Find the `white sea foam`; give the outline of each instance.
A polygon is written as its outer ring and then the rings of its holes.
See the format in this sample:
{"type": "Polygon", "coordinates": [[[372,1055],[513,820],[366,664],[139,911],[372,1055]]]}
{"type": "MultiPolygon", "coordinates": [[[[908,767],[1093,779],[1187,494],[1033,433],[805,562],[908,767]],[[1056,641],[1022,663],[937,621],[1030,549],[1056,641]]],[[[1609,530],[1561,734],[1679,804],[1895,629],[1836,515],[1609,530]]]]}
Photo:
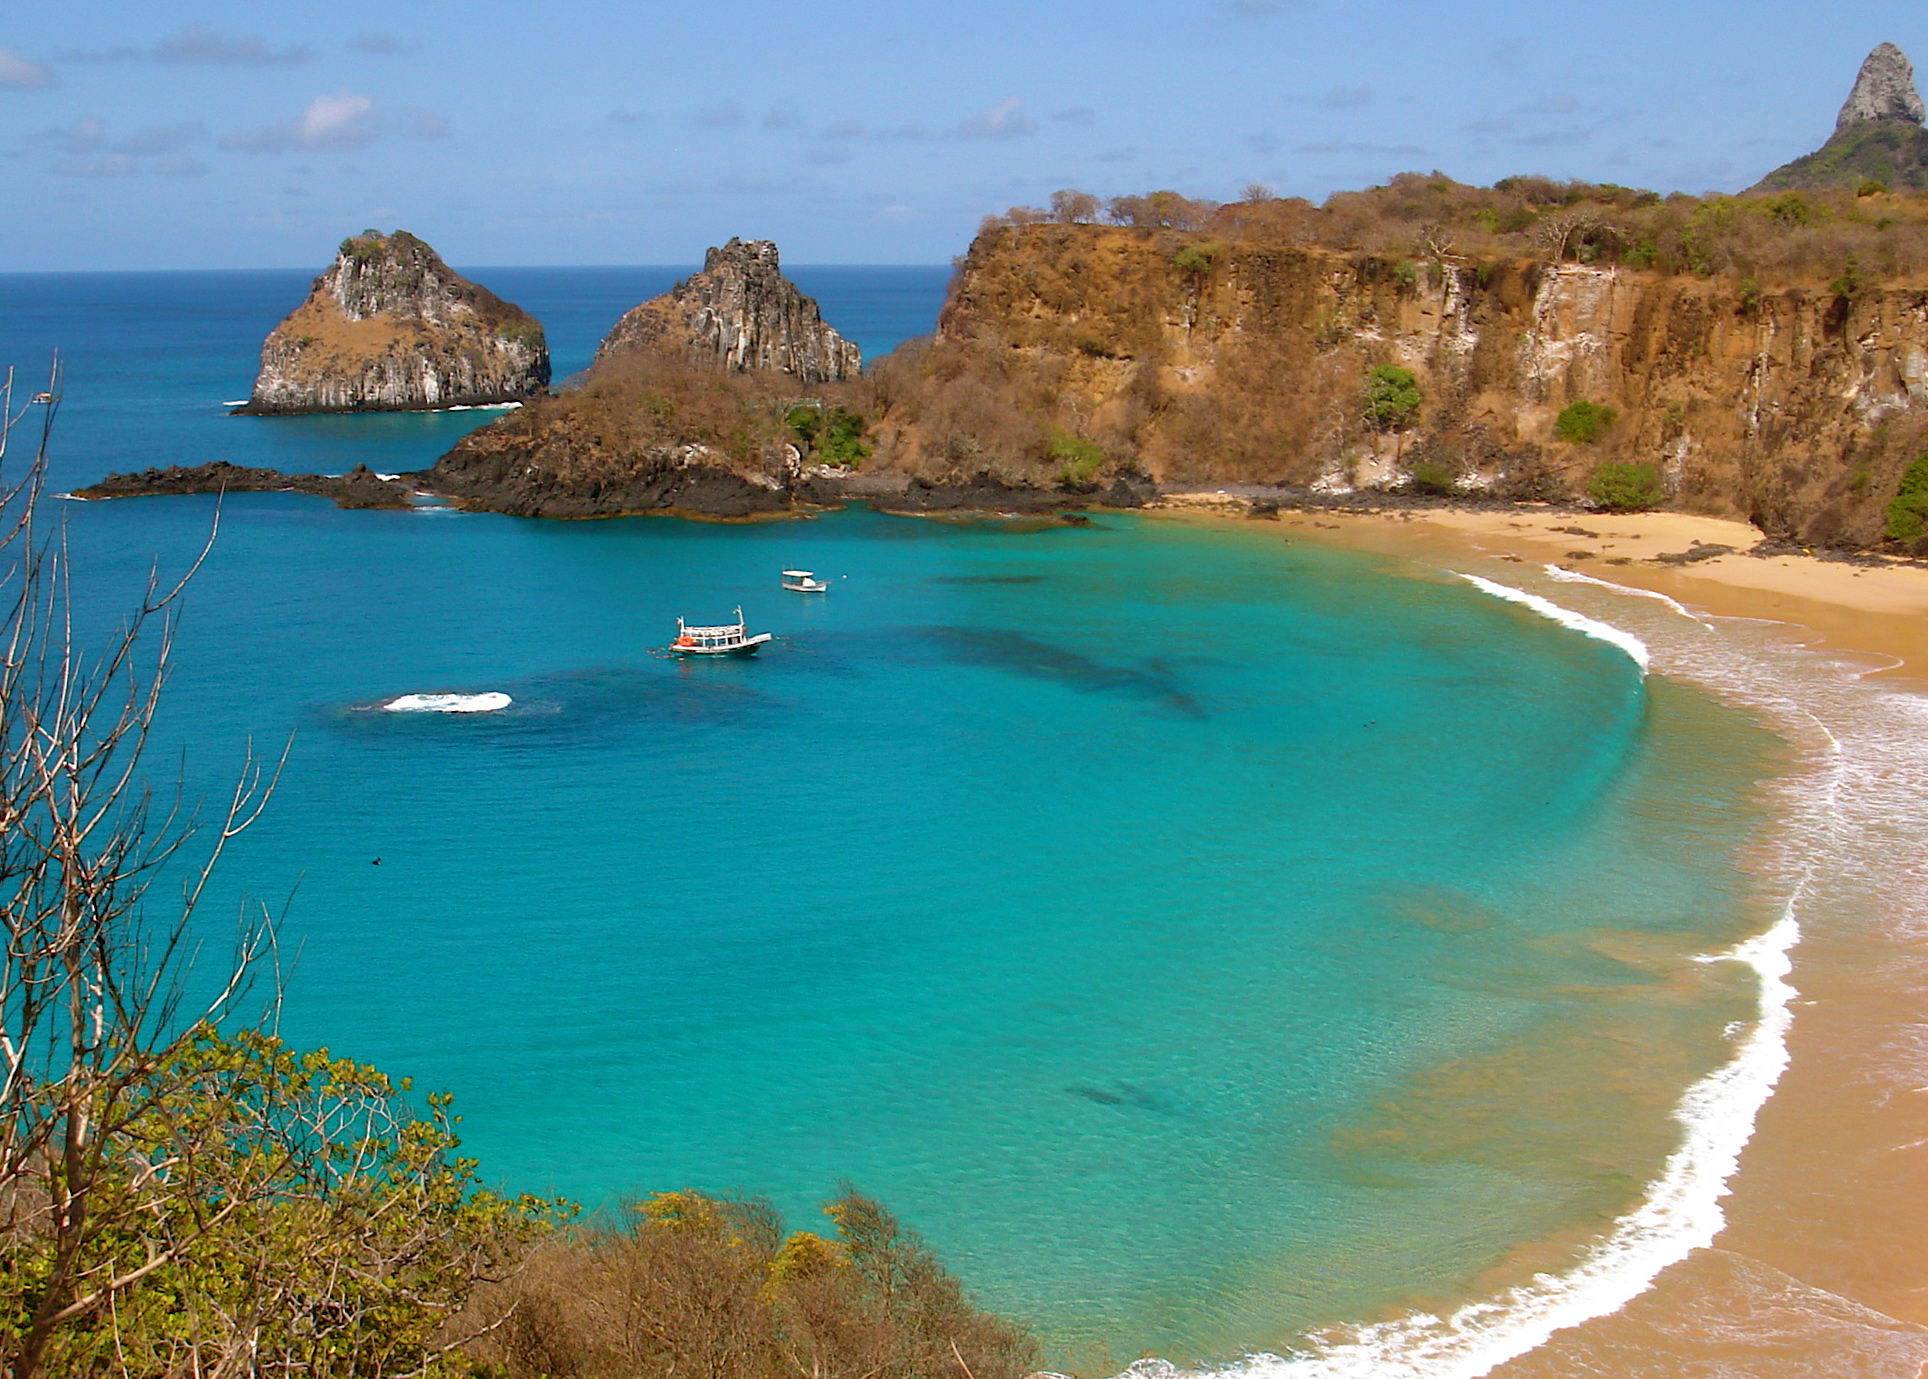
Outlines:
{"type": "Polygon", "coordinates": [[[486,404],[459,404],[436,410],[451,411],[484,410],[510,410],[520,408],[523,404],[517,400],[505,402],[486,404]]]}
{"type": "Polygon", "coordinates": [[[511,696],[501,692],[486,692],[470,695],[447,693],[408,694],[384,703],[382,708],[390,712],[481,713],[498,711],[508,707],[513,703],[511,696]]]}
{"type": "MultiPolygon", "coordinates": [[[[1738,1044],[1729,1062],[1688,1089],[1674,1111],[1684,1137],[1640,1202],[1567,1272],[1547,1275],[1447,1315],[1419,1315],[1331,1332],[1310,1352],[1253,1356],[1213,1372],[1214,1379],[1471,1379],[1538,1347],[1563,1329],[1615,1312],[1646,1290],[1662,1271],[1713,1242],[1726,1223],[1722,1203],[1761,1109],[1786,1069],[1795,990],[1790,980],[1803,917],[1837,924],[1844,909],[1868,900],[1870,859],[1881,859],[1901,890],[1882,886],[1872,905],[1884,935],[1901,942],[1928,930],[1928,864],[1915,861],[1928,813],[1921,781],[1928,776],[1928,697],[1898,692],[1877,693],[1861,681],[1865,668],[1803,647],[1714,636],[1673,621],[1641,626],[1654,640],[1665,670],[1754,711],[1801,752],[1802,765],[1773,784],[1776,823],[1763,862],[1785,889],[1781,914],[1764,933],[1699,962],[1737,962],[1752,970],[1760,993],[1757,1018],[1725,1031],[1738,1044]]],[[[1178,1373],[1165,1362],[1147,1360],[1126,1372],[1147,1379],[1178,1373]]],[[[1639,592],[1592,579],[1615,596],[1639,592]]],[[[1928,1348],[1916,1345],[1911,1362],[1928,1359],[1928,1348]]]]}
{"type": "Polygon", "coordinates": [[[246,405],[252,399],[241,399],[237,400],[226,401],[222,405],[228,407],[236,407],[246,405]]]}
{"type": "Polygon", "coordinates": [[[1543,597],[1475,575],[1462,573],[1461,577],[1490,595],[1520,604],[1557,623],[1620,648],[1645,672],[1650,660],[1648,646],[1637,637],[1617,627],[1581,614],[1543,597]]]}
{"type": "Polygon", "coordinates": [[[399,479],[400,475],[387,473],[376,472],[376,477],[381,480],[387,482],[393,482],[399,479]]]}
{"type": "Polygon", "coordinates": [[[1662,603],[1677,613],[1709,627],[1714,625],[1695,614],[1676,600],[1665,594],[1612,582],[1578,571],[1571,570],[1549,563],[1543,567],[1549,577],[1562,582],[1589,584],[1609,589],[1619,593],[1651,599],[1662,603]]]}

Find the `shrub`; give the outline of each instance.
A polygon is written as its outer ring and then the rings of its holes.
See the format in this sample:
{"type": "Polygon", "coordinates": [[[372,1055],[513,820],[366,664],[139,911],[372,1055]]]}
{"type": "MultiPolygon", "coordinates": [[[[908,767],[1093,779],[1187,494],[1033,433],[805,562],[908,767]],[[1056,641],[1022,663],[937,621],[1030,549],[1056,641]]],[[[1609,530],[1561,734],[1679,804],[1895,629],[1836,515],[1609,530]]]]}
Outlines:
{"type": "Polygon", "coordinates": [[[1888,504],[1883,535],[1891,539],[1906,541],[1918,540],[1928,533],[1928,454],[1924,454],[1912,462],[1904,472],[1896,495],[1888,504]]]}
{"type": "Polygon", "coordinates": [[[1189,275],[1202,276],[1209,274],[1215,265],[1221,252],[1219,244],[1206,242],[1184,245],[1172,255],[1172,264],[1189,275]]]}
{"type": "Polygon", "coordinates": [[[1457,491],[1459,474],[1454,467],[1442,461],[1425,460],[1413,464],[1410,479],[1411,486],[1416,492],[1432,495],[1448,495],[1457,491]]]}
{"type": "Polygon", "coordinates": [[[1555,433],[1560,440],[1572,444],[1592,444],[1610,429],[1617,417],[1613,409],[1582,399],[1569,404],[1555,420],[1555,433]]]}
{"type": "Polygon", "coordinates": [[[793,407],[784,417],[797,441],[799,448],[812,462],[842,468],[852,468],[871,455],[871,448],[862,441],[868,424],[864,416],[839,406],[806,403],[793,407]]]}
{"type": "Polygon", "coordinates": [[[1846,259],[1841,273],[1829,283],[1829,290],[1838,298],[1851,298],[1857,294],[1862,287],[1858,256],[1850,254],[1846,259]]]}
{"type": "Polygon", "coordinates": [[[1423,399],[1413,372],[1402,367],[1386,364],[1373,367],[1368,376],[1364,409],[1367,420],[1381,431],[1401,431],[1411,425],[1416,418],[1423,399]]]}
{"type": "Polygon", "coordinates": [[[1860,198],[1888,193],[1889,189],[1885,183],[1873,177],[1867,177],[1862,179],[1856,188],[1855,195],[1860,198]]]}
{"type": "Polygon", "coordinates": [[[1588,481],[1587,490],[1589,499],[1599,508],[1610,511],[1639,511],[1656,507],[1665,497],[1653,465],[1645,463],[1608,461],[1597,465],[1588,481]]]}
{"type": "Polygon", "coordinates": [[[1061,483],[1068,487],[1077,488],[1089,485],[1105,460],[1100,446],[1089,440],[1058,430],[1052,436],[1047,447],[1047,457],[1058,465],[1058,476],[1061,483]]]}

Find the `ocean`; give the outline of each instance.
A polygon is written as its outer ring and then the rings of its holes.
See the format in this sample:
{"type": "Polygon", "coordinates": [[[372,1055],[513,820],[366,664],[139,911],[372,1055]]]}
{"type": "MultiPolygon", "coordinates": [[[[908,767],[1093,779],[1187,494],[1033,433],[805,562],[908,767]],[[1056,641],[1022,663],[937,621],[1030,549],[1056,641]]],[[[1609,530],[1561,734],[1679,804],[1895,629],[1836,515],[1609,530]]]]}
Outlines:
{"type": "MultiPolygon", "coordinates": [[[[1778,637],[1554,570],[1367,554],[1259,523],[1208,526],[1106,512],[1089,525],[923,522],[853,508],[805,521],[733,526],[647,518],[564,524],[449,511],[347,512],[299,494],[236,494],[221,505],[214,549],[189,590],[151,763],[219,799],[246,749],[289,755],[272,807],[227,857],[211,917],[254,897],[285,913],[283,1034],[451,1093],[486,1181],[612,1210],[639,1193],[685,1187],[769,1196],[798,1228],[846,1181],[887,1201],[992,1308],[1036,1327],[1061,1366],[1108,1373],[1142,1356],[1298,1374],[1480,1374],[1566,1324],[1617,1307],[1720,1225],[1719,1193],[1785,1057],[1794,999],[1787,954],[1846,851],[1812,846],[1815,800],[1841,811],[1858,720],[1881,699],[1853,670],[1778,637]],[[724,621],[737,609],[776,640],[757,661],[686,665],[661,654],[677,619],[724,621]],[[505,710],[467,715],[386,712],[399,695],[507,694],[505,710]],[[831,581],[822,597],[780,592],[776,572],[800,565],[831,581]]],[[[30,379],[56,346],[67,370],[51,479],[66,490],[113,470],[220,459],[293,471],[418,470],[490,413],[263,419],[224,415],[248,390],[260,337],[305,291],[306,273],[0,275],[0,355],[30,379]]],[[[110,627],[148,575],[185,569],[212,527],[212,498],[60,504],[84,627],[110,627]]],[[[545,321],[560,377],[582,367],[614,317],[687,269],[469,270],[545,321]]],[[[790,269],[869,356],[932,327],[948,269],[790,269]]]]}

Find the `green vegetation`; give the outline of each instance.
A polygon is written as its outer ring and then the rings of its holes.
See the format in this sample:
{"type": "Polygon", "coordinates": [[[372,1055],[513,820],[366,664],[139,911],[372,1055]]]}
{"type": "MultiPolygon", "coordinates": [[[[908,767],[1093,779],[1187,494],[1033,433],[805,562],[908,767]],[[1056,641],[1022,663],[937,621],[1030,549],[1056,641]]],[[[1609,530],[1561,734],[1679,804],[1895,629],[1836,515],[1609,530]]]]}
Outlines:
{"type": "Polygon", "coordinates": [[[812,463],[852,469],[872,454],[871,448],[862,440],[868,425],[862,414],[837,406],[812,402],[795,405],[786,413],[785,420],[805,458],[812,463]]]}
{"type": "Polygon", "coordinates": [[[690,1191],[657,1194],[632,1207],[618,1225],[560,1234],[533,1253],[515,1279],[479,1298],[471,1322],[494,1329],[470,1349],[500,1379],[627,1379],[639,1375],[692,1375],[723,1379],[964,1379],[1020,1379],[1040,1364],[1036,1344],[1022,1333],[975,1309],[921,1240],[872,1199],[847,1190],[823,1209],[835,1226],[834,1239],[786,1228],[767,1202],[722,1199],[690,1191]]]}
{"type": "Polygon", "coordinates": [[[1209,274],[1222,254],[1221,246],[1209,241],[1182,245],[1172,256],[1172,264],[1188,275],[1201,277],[1209,274]]]}
{"type": "Polygon", "coordinates": [[[1047,447],[1047,458],[1057,466],[1058,481],[1067,488],[1078,489],[1089,487],[1105,458],[1103,451],[1096,443],[1060,430],[1052,432],[1047,447]]]}
{"type": "Polygon", "coordinates": [[[1412,371],[1395,365],[1384,364],[1374,367],[1368,375],[1363,413],[1370,424],[1382,431],[1397,431],[1407,429],[1416,419],[1423,399],[1412,371]]]}
{"type": "Polygon", "coordinates": [[[1928,454],[1923,454],[1912,462],[1903,473],[1897,493],[1887,506],[1883,536],[1902,541],[1918,541],[1928,534],[1928,454]]]}
{"type": "Polygon", "coordinates": [[[542,347],[545,343],[544,331],[539,322],[527,315],[507,318],[497,328],[496,332],[499,337],[531,350],[542,347]]]}
{"type": "Polygon", "coordinates": [[[1591,444],[1601,438],[1612,427],[1617,415],[1613,409],[1582,399],[1569,404],[1556,418],[1554,427],[1556,436],[1562,441],[1572,444],[1591,444]]]}
{"type": "Polygon", "coordinates": [[[1459,486],[1459,474],[1456,468],[1447,463],[1431,460],[1422,460],[1412,465],[1410,484],[1415,491],[1424,494],[1440,496],[1449,495],[1457,491],[1459,486]]]}
{"type": "Polygon", "coordinates": [[[1589,499],[1599,508],[1610,511],[1641,511],[1658,506],[1665,497],[1655,467],[1648,463],[1606,461],[1596,466],[1588,480],[1587,491],[1589,499]]]}
{"type": "Polygon", "coordinates": [[[1828,288],[1837,298],[1850,299],[1859,293],[1862,286],[1858,256],[1850,254],[1846,259],[1840,274],[1830,281],[1828,288]]]}

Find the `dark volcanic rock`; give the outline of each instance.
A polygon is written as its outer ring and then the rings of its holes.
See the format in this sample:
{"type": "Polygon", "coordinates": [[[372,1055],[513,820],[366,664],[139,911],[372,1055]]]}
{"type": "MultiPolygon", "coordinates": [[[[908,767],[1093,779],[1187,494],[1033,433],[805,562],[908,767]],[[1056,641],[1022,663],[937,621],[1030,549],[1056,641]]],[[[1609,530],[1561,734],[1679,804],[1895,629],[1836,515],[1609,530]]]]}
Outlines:
{"type": "Polygon", "coordinates": [[[1870,52],[1838,117],[1834,135],[1820,149],[1770,172],[1753,190],[1815,189],[1858,185],[1871,179],[1890,188],[1928,189],[1928,129],[1923,129],[1924,105],[1915,85],[1911,63],[1897,46],[1885,42],[1870,52]]]}
{"type": "Polygon", "coordinates": [[[249,402],[236,411],[257,414],[413,410],[519,401],[547,388],[550,368],[543,329],[533,317],[450,270],[428,244],[399,230],[388,237],[371,232],[343,241],[333,265],[315,281],[307,300],[280,323],[264,342],[260,369],[249,402]]]}
{"type": "Polygon", "coordinates": [[[914,476],[899,494],[874,498],[876,505],[887,510],[915,513],[946,511],[989,511],[1034,514],[1088,506],[1139,507],[1156,495],[1156,489],[1148,482],[1119,479],[1108,488],[1086,492],[1010,485],[988,473],[970,482],[942,484],[914,476]]]}
{"type": "Polygon", "coordinates": [[[341,476],[291,475],[270,469],[237,466],[221,461],[195,466],[176,466],[109,475],[95,485],[76,491],[73,496],[89,500],[126,497],[254,491],[295,491],[333,498],[344,508],[405,508],[413,486],[400,480],[386,480],[361,465],[341,476]]]}
{"type": "Polygon", "coordinates": [[[597,362],[622,351],[652,347],[680,348],[696,361],[719,363],[730,370],[783,372],[810,386],[854,378],[860,370],[859,350],[822,321],[817,304],[780,273],[777,246],[769,241],[742,242],[733,238],[724,247],[707,250],[704,270],[622,316],[598,348],[597,362]]]}
{"type": "Polygon", "coordinates": [[[560,518],[592,518],[655,513],[740,518],[782,511],[791,506],[784,483],[760,472],[744,472],[704,445],[662,447],[643,454],[606,450],[597,438],[566,419],[532,434],[499,424],[468,435],[421,477],[425,486],[468,507],[520,516],[560,518]]]}

